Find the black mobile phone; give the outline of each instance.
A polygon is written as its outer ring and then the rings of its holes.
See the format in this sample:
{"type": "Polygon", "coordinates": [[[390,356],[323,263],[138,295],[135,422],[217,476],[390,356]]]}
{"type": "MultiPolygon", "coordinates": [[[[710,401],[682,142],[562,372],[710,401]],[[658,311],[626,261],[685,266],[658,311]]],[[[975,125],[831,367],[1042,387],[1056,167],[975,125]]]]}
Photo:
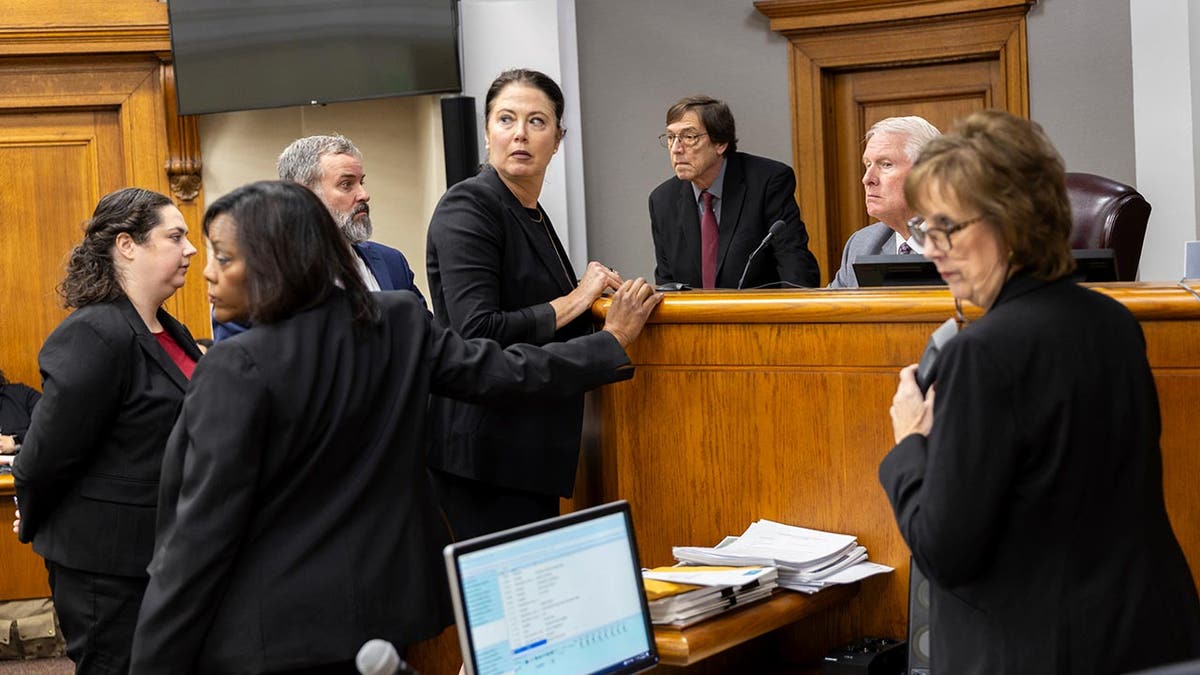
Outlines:
{"type": "Polygon", "coordinates": [[[958,327],[956,319],[952,318],[946,321],[933,332],[926,345],[919,361],[916,374],[916,380],[921,392],[925,394],[934,381],[936,370],[935,366],[941,351],[950,340],[957,335],[958,327]]]}

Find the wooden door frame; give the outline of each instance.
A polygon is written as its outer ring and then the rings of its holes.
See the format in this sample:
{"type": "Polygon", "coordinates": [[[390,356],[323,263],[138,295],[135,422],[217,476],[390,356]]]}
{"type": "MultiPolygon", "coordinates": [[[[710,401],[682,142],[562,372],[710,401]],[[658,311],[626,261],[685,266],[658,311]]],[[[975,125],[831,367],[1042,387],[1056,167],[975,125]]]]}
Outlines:
{"type": "MultiPolygon", "coordinates": [[[[117,108],[125,131],[127,183],[171,195],[192,228],[189,237],[200,251],[192,262],[204,268],[205,252],[199,226],[203,212],[202,167],[196,117],[178,115],[166,3],[157,0],[7,0],[4,25],[0,27],[0,111],[76,108],[97,106],[117,108]]],[[[193,279],[167,303],[167,310],[190,326],[197,336],[211,334],[204,284],[193,279]]]]}
{"type": "Polygon", "coordinates": [[[829,219],[836,197],[831,193],[836,141],[831,99],[833,75],[840,71],[987,59],[999,62],[1004,94],[996,97],[995,106],[1024,117],[1029,117],[1026,27],[1026,13],[1037,0],[757,0],[755,8],[770,19],[770,29],[789,39],[789,71],[792,116],[793,164],[797,177],[797,197],[810,237],[810,247],[821,265],[823,283],[832,277],[840,260],[829,257],[831,229],[829,219]]]}

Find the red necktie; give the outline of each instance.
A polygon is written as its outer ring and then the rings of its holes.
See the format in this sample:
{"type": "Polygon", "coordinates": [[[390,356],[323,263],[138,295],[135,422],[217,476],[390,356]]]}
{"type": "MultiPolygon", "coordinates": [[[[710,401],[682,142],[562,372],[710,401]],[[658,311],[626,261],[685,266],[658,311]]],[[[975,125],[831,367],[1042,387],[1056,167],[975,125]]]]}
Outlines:
{"type": "Polygon", "coordinates": [[[700,195],[703,205],[703,212],[701,220],[702,268],[703,288],[715,288],[715,282],[717,265],[718,243],[718,228],[716,216],[712,205],[714,196],[705,189],[700,195]]]}

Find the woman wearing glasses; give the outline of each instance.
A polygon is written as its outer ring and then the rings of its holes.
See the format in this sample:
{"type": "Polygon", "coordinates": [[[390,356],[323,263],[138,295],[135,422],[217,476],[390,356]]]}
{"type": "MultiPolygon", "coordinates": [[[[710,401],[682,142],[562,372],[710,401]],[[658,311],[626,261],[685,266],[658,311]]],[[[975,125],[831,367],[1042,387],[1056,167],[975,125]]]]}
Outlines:
{"type": "Polygon", "coordinates": [[[932,668],[947,673],[1116,673],[1200,656],[1200,603],[1188,567],[1166,516],[1162,490],[1158,403],[1140,325],[1120,303],[1071,282],[1070,213],[1061,158],[1037,125],[996,110],[969,116],[954,133],[929,141],[904,184],[907,200],[924,219],[911,228],[958,301],[965,300],[986,311],[943,348],[933,389],[924,397],[914,379],[915,365],[903,369],[891,409],[896,445],[881,462],[879,474],[915,563],[930,578],[932,668]]]}
{"type": "MultiPolygon", "coordinates": [[[[568,339],[592,332],[591,305],[607,289],[617,289],[622,281],[617,272],[592,261],[579,281],[547,214],[538,201],[548,166],[563,137],[564,96],[558,85],[542,72],[512,69],[499,75],[490,86],[485,102],[487,163],[478,176],[454,185],[443,197],[432,216],[427,239],[427,269],[434,313],[466,338],[487,337],[506,345],[525,343],[539,345],[568,339]]],[[[558,498],[572,495],[581,435],[583,395],[535,404],[522,403],[482,405],[434,397],[431,404],[432,440],[429,460],[445,513],[457,537],[462,539],[558,515],[558,498]]]]}

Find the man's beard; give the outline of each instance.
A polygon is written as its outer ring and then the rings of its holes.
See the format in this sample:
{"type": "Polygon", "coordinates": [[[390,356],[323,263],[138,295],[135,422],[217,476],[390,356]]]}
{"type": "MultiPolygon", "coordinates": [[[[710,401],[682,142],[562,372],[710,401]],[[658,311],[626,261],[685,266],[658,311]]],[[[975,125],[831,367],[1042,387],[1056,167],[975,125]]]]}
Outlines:
{"type": "Polygon", "coordinates": [[[369,206],[365,203],[359,203],[350,212],[335,211],[331,209],[331,214],[342,233],[351,244],[361,243],[369,239],[373,233],[373,229],[369,214],[369,206]],[[360,218],[354,218],[358,214],[362,214],[360,218]]]}

